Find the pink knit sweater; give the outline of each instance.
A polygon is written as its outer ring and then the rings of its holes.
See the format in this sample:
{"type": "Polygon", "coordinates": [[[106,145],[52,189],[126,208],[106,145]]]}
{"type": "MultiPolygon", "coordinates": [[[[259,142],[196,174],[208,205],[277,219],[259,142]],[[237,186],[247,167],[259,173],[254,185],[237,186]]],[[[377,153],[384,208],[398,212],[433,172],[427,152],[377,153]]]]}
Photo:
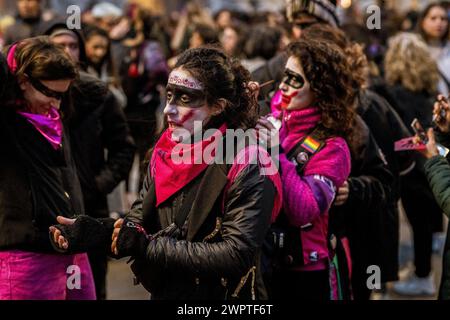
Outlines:
{"type": "Polygon", "coordinates": [[[327,138],[325,147],[313,156],[305,167],[303,176],[298,175],[295,164],[289,161],[285,156],[303,137],[314,129],[320,120],[320,114],[318,108],[312,107],[300,110],[284,111],[282,127],[280,131],[280,138],[284,153],[280,154],[281,177],[283,184],[283,206],[288,219],[292,225],[300,227],[312,222],[321,215],[326,214],[334,199],[334,193],[345,181],[349,175],[351,167],[350,151],[344,139],[339,137],[327,138]]]}

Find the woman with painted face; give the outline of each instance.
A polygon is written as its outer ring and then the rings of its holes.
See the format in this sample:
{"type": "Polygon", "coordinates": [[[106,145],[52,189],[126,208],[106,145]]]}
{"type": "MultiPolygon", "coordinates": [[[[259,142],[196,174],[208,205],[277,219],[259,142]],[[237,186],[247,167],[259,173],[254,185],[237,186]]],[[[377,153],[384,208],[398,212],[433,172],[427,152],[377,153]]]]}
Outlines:
{"type": "Polygon", "coordinates": [[[7,65],[1,60],[2,83],[8,85],[8,97],[3,96],[0,105],[0,244],[0,299],[28,300],[43,299],[96,299],[91,270],[86,254],[62,255],[54,252],[48,234],[49,226],[56,223],[56,216],[70,217],[84,213],[82,198],[77,176],[65,130],[62,125],[60,108],[61,100],[66,99],[66,92],[77,75],[76,66],[60,47],[50,43],[46,36],[24,40],[10,47],[7,53],[7,65]],[[70,275],[66,273],[69,266],[75,266],[79,281],[68,287],[70,275]]]}
{"type": "MultiPolygon", "coordinates": [[[[131,256],[134,260],[132,268],[137,278],[151,294],[152,299],[261,299],[266,297],[260,270],[260,249],[270,224],[275,218],[281,206],[281,181],[267,152],[254,145],[245,145],[229,155],[228,145],[224,156],[215,147],[229,143],[235,145],[234,134],[253,127],[256,122],[256,96],[248,72],[236,61],[212,46],[188,50],[181,55],[167,82],[167,101],[164,111],[168,126],[153,149],[150,163],[140,196],[125,219],[116,221],[111,248],[117,256],[131,256]],[[208,161],[204,150],[217,150],[209,154],[221,161],[208,161]]],[[[80,248],[80,240],[76,235],[83,234],[96,222],[83,217],[79,218],[70,225],[59,225],[52,229],[54,240],[62,249],[75,250],[80,248]]]]}
{"type": "Polygon", "coordinates": [[[281,144],[280,153],[280,166],[283,185],[283,210],[273,227],[272,253],[275,257],[270,285],[272,297],[276,299],[287,299],[326,300],[343,298],[344,294],[336,284],[342,284],[336,271],[335,255],[338,242],[335,236],[329,234],[328,223],[328,212],[335,198],[337,190],[344,184],[350,173],[350,153],[347,142],[351,136],[355,116],[352,106],[353,95],[350,69],[345,57],[337,47],[327,42],[311,40],[303,40],[291,44],[288,48],[288,58],[279,92],[274,96],[272,118],[264,117],[259,120],[257,127],[263,139],[269,138],[266,130],[275,130],[273,117],[280,120],[282,125],[279,134],[281,144]]]}

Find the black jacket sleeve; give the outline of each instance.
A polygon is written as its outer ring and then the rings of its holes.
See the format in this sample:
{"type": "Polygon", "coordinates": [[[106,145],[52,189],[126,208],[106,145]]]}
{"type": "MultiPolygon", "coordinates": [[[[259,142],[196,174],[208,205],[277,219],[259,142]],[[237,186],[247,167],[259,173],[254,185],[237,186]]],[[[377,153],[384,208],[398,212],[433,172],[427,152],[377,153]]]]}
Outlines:
{"type": "MultiPolygon", "coordinates": [[[[241,172],[226,194],[222,227],[222,240],[214,243],[192,242],[165,237],[161,237],[151,241],[147,247],[146,258],[149,263],[168,270],[182,270],[194,274],[200,274],[204,276],[241,276],[251,267],[258,250],[261,246],[269,227],[275,194],[275,187],[268,177],[260,175],[258,166],[252,164],[241,172]]],[[[140,206],[139,201],[132,210],[132,217],[138,217],[140,206]]]]}
{"type": "Polygon", "coordinates": [[[107,159],[103,167],[95,179],[97,184],[98,190],[104,194],[110,193],[118,184],[122,180],[126,178],[132,165],[134,157],[134,153],[136,148],[132,137],[124,114],[112,93],[108,92],[107,96],[104,103],[105,104],[102,116],[102,124],[104,129],[101,137],[107,150],[107,159]]]}
{"type": "Polygon", "coordinates": [[[368,208],[375,207],[387,201],[387,196],[390,192],[393,181],[393,176],[388,169],[382,152],[367,127],[363,125],[360,132],[361,136],[359,144],[356,148],[352,150],[352,171],[349,180],[349,189],[350,189],[348,201],[345,205],[348,209],[348,213],[352,212],[356,214],[361,210],[368,208]]]}

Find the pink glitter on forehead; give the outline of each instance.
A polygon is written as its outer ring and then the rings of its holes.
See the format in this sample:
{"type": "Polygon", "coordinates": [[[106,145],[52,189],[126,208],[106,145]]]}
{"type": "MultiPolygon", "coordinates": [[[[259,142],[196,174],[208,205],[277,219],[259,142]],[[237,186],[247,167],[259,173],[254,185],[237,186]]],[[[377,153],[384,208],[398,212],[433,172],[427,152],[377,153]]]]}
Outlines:
{"type": "Polygon", "coordinates": [[[174,74],[174,72],[172,72],[168,80],[168,83],[182,86],[187,87],[191,89],[202,90],[203,86],[197,81],[194,78],[182,76],[177,74],[174,74]]]}

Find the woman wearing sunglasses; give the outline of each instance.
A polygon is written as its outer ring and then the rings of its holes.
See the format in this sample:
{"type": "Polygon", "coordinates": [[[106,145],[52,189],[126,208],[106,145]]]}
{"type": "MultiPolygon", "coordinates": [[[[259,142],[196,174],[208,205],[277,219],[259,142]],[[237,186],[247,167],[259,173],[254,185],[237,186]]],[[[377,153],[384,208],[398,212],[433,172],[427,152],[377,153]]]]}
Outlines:
{"type": "Polygon", "coordinates": [[[95,293],[91,271],[86,254],[64,255],[55,253],[50,242],[48,232],[49,226],[56,223],[56,215],[71,217],[84,211],[80,188],[70,150],[61,120],[60,104],[72,82],[77,76],[76,66],[61,48],[50,43],[46,37],[38,37],[25,40],[12,46],[7,53],[7,61],[0,59],[2,84],[6,85],[8,98],[4,95],[0,101],[0,291],[0,299],[28,300],[49,299],[95,299],[95,293]],[[78,280],[69,278],[74,272],[78,274],[78,280]]]}
{"type": "Polygon", "coordinates": [[[307,41],[301,40],[291,44],[288,48],[289,59],[286,64],[283,80],[272,102],[273,111],[271,115],[260,119],[257,126],[261,139],[269,139],[268,129],[275,133],[274,118],[281,120],[280,139],[280,167],[283,189],[283,209],[274,226],[275,243],[273,247],[276,257],[270,286],[273,299],[325,300],[344,298],[343,291],[339,290],[340,278],[336,271],[335,250],[338,245],[335,235],[329,235],[328,220],[328,212],[336,196],[336,191],[344,184],[350,173],[350,154],[347,141],[351,135],[354,118],[352,107],[353,94],[351,84],[351,74],[349,66],[340,50],[332,44],[313,40],[307,41]]]}

